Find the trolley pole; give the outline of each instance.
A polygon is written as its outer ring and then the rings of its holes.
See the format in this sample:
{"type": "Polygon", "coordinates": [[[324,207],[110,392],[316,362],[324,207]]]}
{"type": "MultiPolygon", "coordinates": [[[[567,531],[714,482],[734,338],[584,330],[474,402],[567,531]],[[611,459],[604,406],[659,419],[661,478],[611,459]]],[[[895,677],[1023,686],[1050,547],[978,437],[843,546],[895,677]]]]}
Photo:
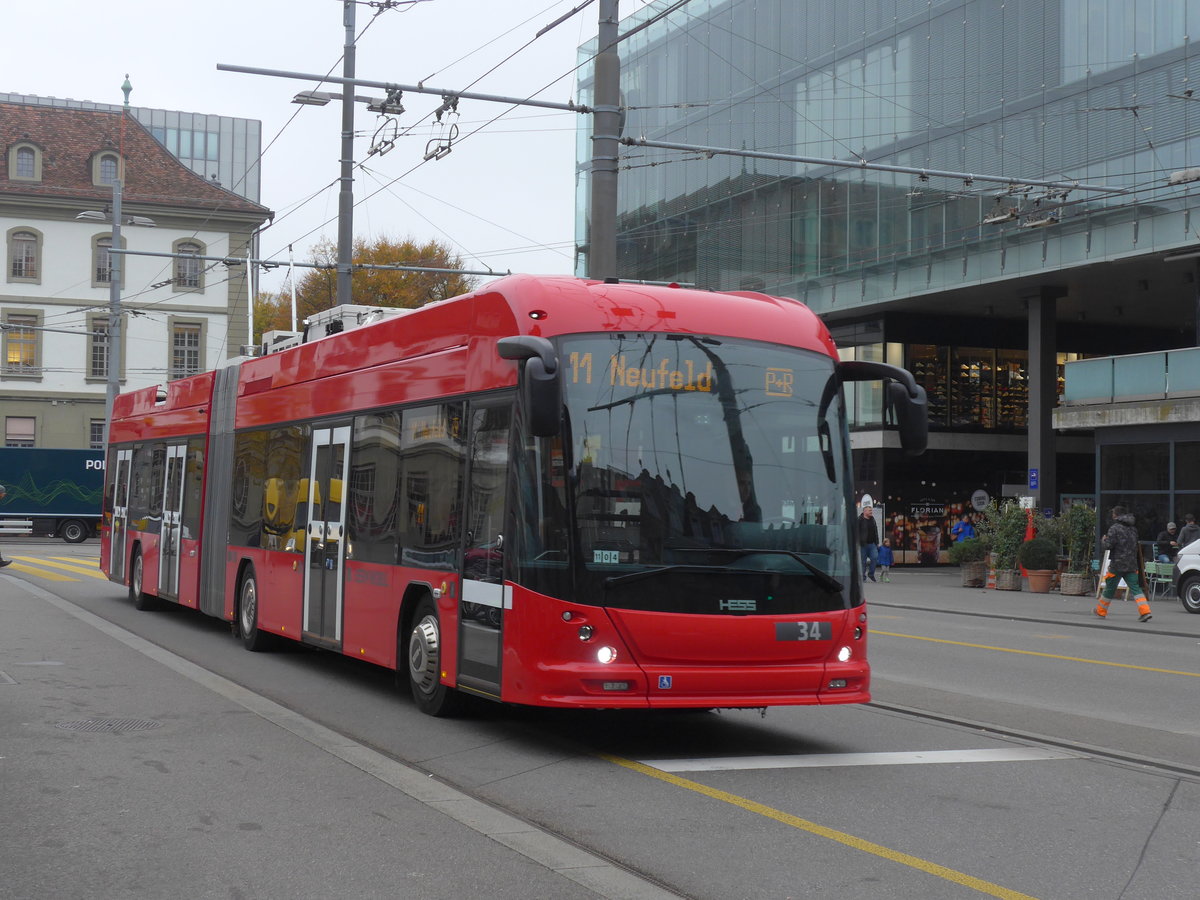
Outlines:
{"type": "Polygon", "coordinates": [[[351,303],[353,248],[353,186],[354,148],[353,143],[354,121],[355,33],[355,0],[343,0],[344,10],[345,40],[343,62],[342,113],[338,231],[338,249],[336,283],[336,303],[341,306],[351,303]]]}

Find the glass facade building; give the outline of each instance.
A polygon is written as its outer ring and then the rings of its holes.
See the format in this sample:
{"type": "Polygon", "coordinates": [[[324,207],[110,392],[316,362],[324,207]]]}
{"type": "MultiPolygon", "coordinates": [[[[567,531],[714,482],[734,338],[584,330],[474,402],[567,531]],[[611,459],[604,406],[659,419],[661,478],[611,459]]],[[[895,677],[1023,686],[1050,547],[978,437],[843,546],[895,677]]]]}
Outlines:
{"type": "MultiPolygon", "coordinates": [[[[936,524],[944,541],[949,520],[980,490],[992,496],[1032,493],[1042,508],[1057,508],[1064,497],[1096,492],[1092,435],[1075,433],[1044,438],[1066,362],[1084,357],[1195,344],[1198,263],[1172,257],[1200,246],[1200,144],[1188,141],[1200,123],[1200,59],[1200,0],[857,0],[694,0],[658,22],[653,5],[621,22],[621,97],[624,138],[807,158],[803,161],[623,145],[618,174],[617,272],[623,278],[686,282],[718,290],[759,290],[801,299],[823,317],[847,358],[881,359],[909,367],[930,394],[932,435],[926,458],[904,459],[884,422],[879,388],[857,387],[855,453],[862,491],[884,499],[903,521],[895,536],[908,548],[936,524]],[[879,171],[857,165],[865,160],[906,170],[879,171]]],[[[579,133],[579,269],[587,271],[590,132],[579,133]]],[[[594,84],[584,77],[579,102],[591,104],[594,84]]]]}

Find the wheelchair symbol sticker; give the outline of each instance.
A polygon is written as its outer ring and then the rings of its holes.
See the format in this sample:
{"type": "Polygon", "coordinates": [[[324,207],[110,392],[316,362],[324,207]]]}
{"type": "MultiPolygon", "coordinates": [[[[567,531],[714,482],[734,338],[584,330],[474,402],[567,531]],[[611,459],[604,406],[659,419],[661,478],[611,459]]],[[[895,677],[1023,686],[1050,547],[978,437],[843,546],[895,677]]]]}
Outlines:
{"type": "Polygon", "coordinates": [[[658,686],[660,690],[670,690],[672,687],[672,676],[666,675],[660,675],[658,678],[658,686]]]}

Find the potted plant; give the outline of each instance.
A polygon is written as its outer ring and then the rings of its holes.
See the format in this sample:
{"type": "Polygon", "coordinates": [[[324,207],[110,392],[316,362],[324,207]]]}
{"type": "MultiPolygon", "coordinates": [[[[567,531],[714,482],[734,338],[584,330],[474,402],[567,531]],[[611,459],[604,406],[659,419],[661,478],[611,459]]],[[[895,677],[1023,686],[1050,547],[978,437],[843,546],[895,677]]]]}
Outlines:
{"type": "Polygon", "coordinates": [[[1057,571],[1058,554],[1056,545],[1049,537],[1039,535],[1022,543],[1018,552],[1018,561],[1026,570],[1031,591],[1043,593],[1049,592],[1054,577],[1057,571]]]}
{"type": "Polygon", "coordinates": [[[1064,536],[1068,558],[1067,571],[1061,578],[1060,593],[1068,595],[1083,595],[1092,593],[1094,585],[1092,573],[1092,563],[1095,549],[1096,533],[1096,511],[1091,507],[1082,503],[1073,503],[1068,510],[1065,519],[1064,536]]]}
{"type": "Polygon", "coordinates": [[[949,557],[952,564],[960,565],[963,587],[982,587],[985,583],[987,571],[987,564],[985,560],[988,550],[986,541],[982,538],[972,538],[952,543],[949,549],[949,557]]]}
{"type": "Polygon", "coordinates": [[[1001,506],[991,504],[984,514],[985,532],[991,551],[991,565],[995,572],[995,587],[1000,590],[1021,590],[1022,582],[1017,563],[1017,555],[1024,540],[1028,524],[1028,512],[1015,503],[1010,502],[1001,506]]]}

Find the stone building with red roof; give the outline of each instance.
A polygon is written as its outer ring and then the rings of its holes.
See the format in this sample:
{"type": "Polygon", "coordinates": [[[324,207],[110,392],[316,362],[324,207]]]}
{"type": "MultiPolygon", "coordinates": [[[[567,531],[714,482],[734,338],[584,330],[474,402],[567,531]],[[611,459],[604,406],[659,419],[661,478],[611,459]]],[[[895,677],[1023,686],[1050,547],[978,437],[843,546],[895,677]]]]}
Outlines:
{"type": "Polygon", "coordinates": [[[214,367],[250,343],[247,311],[252,287],[246,265],[228,266],[196,256],[247,257],[254,233],[273,216],[271,211],[193,172],[172,155],[133,116],[123,112],[0,102],[0,233],[4,238],[4,276],[0,284],[0,404],[5,446],[84,447],[97,445],[103,433],[108,365],[108,332],[111,279],[111,216],[114,180],[121,178],[122,244],[125,250],[159,254],[188,253],[195,257],[123,255],[121,269],[121,390],[157,384],[214,367]]]}

